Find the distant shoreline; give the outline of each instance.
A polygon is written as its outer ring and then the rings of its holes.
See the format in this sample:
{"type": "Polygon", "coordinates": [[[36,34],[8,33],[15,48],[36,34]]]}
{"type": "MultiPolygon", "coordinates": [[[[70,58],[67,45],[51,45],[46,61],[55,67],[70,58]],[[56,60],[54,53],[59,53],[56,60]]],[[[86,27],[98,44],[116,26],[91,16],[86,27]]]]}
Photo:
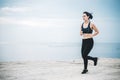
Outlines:
{"type": "MultiPolygon", "coordinates": [[[[74,59],[64,60],[49,60],[51,59],[47,60],[21,60],[11,61],[0,61],[0,63],[4,63],[5,62],[5,63],[12,62],[45,62],[43,61],[48,62],[81,62],[82,60],[82,58],[78,59],[74,59]]],[[[100,56],[99,60],[120,60],[120,58],[101,58],[100,56]]]]}

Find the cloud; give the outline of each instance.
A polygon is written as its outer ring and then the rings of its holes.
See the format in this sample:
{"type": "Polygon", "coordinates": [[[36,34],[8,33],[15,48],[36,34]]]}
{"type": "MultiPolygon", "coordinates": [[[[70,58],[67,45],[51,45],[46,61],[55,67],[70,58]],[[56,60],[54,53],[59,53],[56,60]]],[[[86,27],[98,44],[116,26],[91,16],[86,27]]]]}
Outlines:
{"type": "Polygon", "coordinates": [[[47,23],[48,22],[42,21],[38,20],[40,21],[36,20],[29,19],[31,20],[25,19],[19,19],[13,18],[9,17],[11,18],[5,17],[0,17],[0,24],[6,25],[10,24],[8,25],[17,25],[30,26],[34,26],[34,27],[38,26],[42,27],[40,26],[44,27],[48,25],[46,25],[47,23]]]}
{"type": "Polygon", "coordinates": [[[27,7],[2,7],[1,9],[0,7],[0,11],[4,13],[10,13],[23,12],[30,11],[31,9],[27,7]]]}
{"type": "Polygon", "coordinates": [[[15,25],[20,25],[34,27],[69,27],[73,25],[73,26],[77,24],[77,21],[74,19],[58,19],[60,18],[56,19],[49,19],[45,18],[41,19],[38,19],[34,18],[36,19],[31,18],[27,19],[19,19],[11,17],[0,17],[0,24],[6,25],[7,24],[12,25],[10,24],[15,25]]]}

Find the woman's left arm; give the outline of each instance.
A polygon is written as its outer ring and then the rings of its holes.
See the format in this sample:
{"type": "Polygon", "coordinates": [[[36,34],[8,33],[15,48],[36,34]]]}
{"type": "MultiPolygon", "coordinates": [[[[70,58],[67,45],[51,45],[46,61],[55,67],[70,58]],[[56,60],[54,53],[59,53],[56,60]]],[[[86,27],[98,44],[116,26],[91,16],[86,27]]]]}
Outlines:
{"type": "Polygon", "coordinates": [[[91,24],[93,30],[95,31],[92,36],[94,37],[95,36],[99,33],[99,31],[95,25],[93,24],[91,24]]]}

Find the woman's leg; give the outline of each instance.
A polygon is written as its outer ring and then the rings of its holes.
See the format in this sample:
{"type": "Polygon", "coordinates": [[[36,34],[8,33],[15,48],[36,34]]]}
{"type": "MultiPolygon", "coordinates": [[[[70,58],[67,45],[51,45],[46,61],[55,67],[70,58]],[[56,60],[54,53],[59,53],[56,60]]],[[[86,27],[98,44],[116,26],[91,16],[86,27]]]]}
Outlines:
{"type": "MultiPolygon", "coordinates": [[[[89,58],[89,60],[93,60],[95,58],[88,56],[88,55],[93,47],[93,39],[92,38],[90,39],[86,39],[82,41],[82,47],[81,51],[82,53],[82,57],[84,61],[84,70],[88,70],[87,69],[88,61],[89,58]]],[[[83,72],[84,72],[84,71],[83,70],[83,72]]],[[[85,72],[86,72],[87,71],[85,71],[85,72]]]]}
{"type": "Polygon", "coordinates": [[[90,60],[94,61],[94,67],[95,65],[96,67],[97,63],[98,58],[96,57],[87,56],[87,59],[90,60]]]}
{"type": "MultiPolygon", "coordinates": [[[[87,60],[90,60],[94,61],[94,66],[98,65],[97,64],[97,62],[98,58],[96,57],[92,57],[87,55],[87,60]]],[[[93,47],[94,43],[93,38],[91,38],[88,45],[89,45],[88,54],[89,54],[93,47]]]]}

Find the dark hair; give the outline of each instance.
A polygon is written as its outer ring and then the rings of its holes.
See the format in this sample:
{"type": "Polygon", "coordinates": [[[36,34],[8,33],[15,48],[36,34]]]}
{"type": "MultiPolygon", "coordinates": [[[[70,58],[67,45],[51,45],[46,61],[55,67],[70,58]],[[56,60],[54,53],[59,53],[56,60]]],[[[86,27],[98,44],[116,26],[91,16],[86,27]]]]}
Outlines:
{"type": "Polygon", "coordinates": [[[93,18],[92,13],[90,13],[86,11],[82,13],[85,14],[90,17],[88,18],[91,19],[93,18]]]}

